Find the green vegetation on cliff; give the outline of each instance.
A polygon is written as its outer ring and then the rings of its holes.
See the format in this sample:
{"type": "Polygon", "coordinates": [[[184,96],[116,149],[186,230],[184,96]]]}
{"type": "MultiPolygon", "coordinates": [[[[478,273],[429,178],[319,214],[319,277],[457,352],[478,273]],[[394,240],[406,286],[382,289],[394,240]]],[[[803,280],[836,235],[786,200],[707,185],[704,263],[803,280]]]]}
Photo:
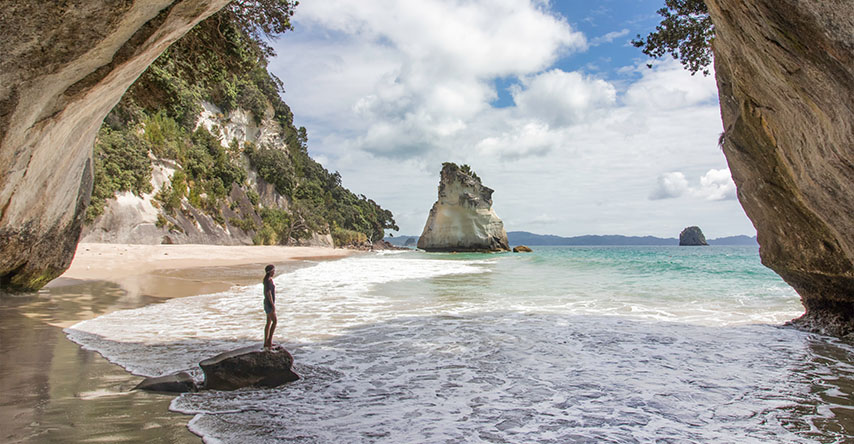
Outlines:
{"type": "MultiPolygon", "coordinates": [[[[282,82],[267,71],[267,59],[274,53],[264,39],[291,29],[289,19],[297,2],[278,0],[236,1],[198,25],[163,53],[134,84],[106,118],[95,144],[95,189],[87,217],[89,223],[103,212],[106,201],[118,191],[131,191],[137,194],[151,191],[151,162],[149,152],[158,158],[174,160],[181,168],[173,176],[170,185],[159,191],[156,198],[167,217],[182,208],[183,199],[221,224],[228,224],[254,234],[255,243],[284,244],[290,240],[310,237],[314,233],[331,233],[338,244],[345,245],[383,237],[385,229],[397,229],[392,214],[364,196],[354,194],[342,186],[340,174],[329,172],[308,155],[306,129],[293,127],[293,113],[278,95],[283,89],[282,82]],[[226,114],[238,109],[250,112],[257,125],[270,118],[279,125],[281,143],[257,145],[249,142],[227,141],[228,147],[221,146],[216,126],[209,132],[204,125],[195,126],[204,101],[214,104],[226,114]],[[287,208],[264,208],[247,180],[247,164],[287,199],[287,208]],[[262,223],[248,217],[224,219],[221,210],[224,205],[237,205],[229,200],[229,194],[235,184],[246,191],[262,223]]],[[[165,218],[161,215],[159,226],[166,226],[165,218]]]]}

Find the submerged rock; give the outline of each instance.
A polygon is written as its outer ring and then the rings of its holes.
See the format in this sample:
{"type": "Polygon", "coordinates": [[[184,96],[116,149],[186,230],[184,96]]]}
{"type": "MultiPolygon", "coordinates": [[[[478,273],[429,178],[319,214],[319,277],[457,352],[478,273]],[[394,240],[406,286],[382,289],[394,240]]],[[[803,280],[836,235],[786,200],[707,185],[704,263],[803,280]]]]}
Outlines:
{"type": "Polygon", "coordinates": [[[514,247],[512,251],[515,252],[530,252],[534,251],[530,248],[524,245],[521,245],[514,247]]]}
{"type": "Polygon", "coordinates": [[[708,246],[704,235],[699,227],[695,226],[691,226],[686,228],[680,233],[679,240],[679,246],[708,246]]]}
{"type": "Polygon", "coordinates": [[[256,346],[251,346],[224,353],[202,361],[199,364],[205,374],[204,389],[233,390],[248,386],[265,387],[275,387],[300,379],[299,375],[292,371],[293,358],[287,350],[280,346],[276,346],[269,350],[262,349],[256,346]]]}
{"type": "Polygon", "coordinates": [[[192,377],[187,372],[180,372],[175,374],[158,377],[154,377],[146,378],[136,386],[133,390],[142,390],[160,392],[179,393],[194,392],[198,391],[198,387],[192,377]]]}
{"type": "Polygon", "coordinates": [[[764,0],[705,0],[715,27],[714,50],[715,70],[725,132],[722,147],[738,190],[738,199],[757,230],[762,263],[775,271],[800,294],[807,313],[794,324],[806,329],[838,335],[854,332],[854,235],[854,113],[854,9],[849,1],[764,0]]]}
{"type": "Polygon", "coordinates": [[[427,251],[509,251],[509,245],[503,223],[491,207],[493,190],[482,185],[480,178],[466,165],[460,167],[453,163],[443,163],[438,191],[438,199],[431,209],[423,231],[418,240],[417,247],[427,251]]]}

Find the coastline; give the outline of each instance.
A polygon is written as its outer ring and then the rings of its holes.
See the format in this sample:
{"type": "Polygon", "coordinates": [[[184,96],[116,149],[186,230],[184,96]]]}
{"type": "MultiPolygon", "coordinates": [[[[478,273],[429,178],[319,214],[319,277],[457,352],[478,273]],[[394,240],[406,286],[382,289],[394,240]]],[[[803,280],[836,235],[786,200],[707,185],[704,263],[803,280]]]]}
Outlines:
{"type": "MultiPolygon", "coordinates": [[[[226,290],[233,285],[245,285],[251,273],[215,274],[199,277],[190,270],[230,267],[243,267],[248,269],[252,265],[259,265],[261,270],[268,262],[277,265],[298,261],[311,261],[337,259],[359,253],[355,250],[315,247],[265,246],[230,246],[189,244],[155,245],[79,243],[70,268],[46,287],[57,287],[73,282],[97,280],[112,282],[120,285],[131,294],[144,294],[155,297],[172,298],[226,290]],[[169,281],[170,286],[158,285],[163,280],[169,281]]],[[[250,282],[260,281],[264,271],[253,273],[260,276],[250,282]]]]}
{"type": "Polygon", "coordinates": [[[308,247],[91,244],[79,244],[72,266],[38,293],[0,296],[0,352],[4,357],[0,364],[0,442],[77,442],[97,440],[113,442],[200,442],[200,438],[188,431],[187,424],[191,417],[167,410],[174,396],[130,390],[142,379],[109,362],[97,353],[83,349],[68,339],[62,329],[78,322],[118,310],[136,308],[173,298],[224,291],[236,285],[249,285],[259,282],[265,264],[272,263],[284,272],[311,265],[313,261],[337,259],[359,253],[354,250],[308,247]]]}

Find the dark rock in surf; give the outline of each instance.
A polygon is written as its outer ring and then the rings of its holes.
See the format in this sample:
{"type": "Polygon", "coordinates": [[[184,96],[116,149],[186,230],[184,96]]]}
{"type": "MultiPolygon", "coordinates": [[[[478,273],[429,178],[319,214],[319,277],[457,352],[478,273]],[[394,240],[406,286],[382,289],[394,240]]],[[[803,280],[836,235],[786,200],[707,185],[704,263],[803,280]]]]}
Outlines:
{"type": "Polygon", "coordinates": [[[135,390],[143,390],[157,392],[179,393],[194,392],[198,391],[198,387],[192,377],[187,372],[180,372],[175,374],[158,377],[151,377],[145,379],[132,389],[135,390]]]}
{"type": "Polygon", "coordinates": [[[530,252],[534,251],[530,248],[524,245],[521,245],[514,247],[512,251],[515,252],[530,252]]]}
{"type": "Polygon", "coordinates": [[[686,227],[680,234],[679,239],[679,246],[709,246],[700,228],[696,226],[686,227]]]}
{"type": "Polygon", "coordinates": [[[287,350],[280,346],[276,346],[269,350],[262,349],[256,346],[251,346],[224,353],[202,361],[199,364],[205,374],[204,389],[233,390],[249,386],[262,387],[275,387],[300,379],[299,375],[292,371],[293,357],[287,350]]]}

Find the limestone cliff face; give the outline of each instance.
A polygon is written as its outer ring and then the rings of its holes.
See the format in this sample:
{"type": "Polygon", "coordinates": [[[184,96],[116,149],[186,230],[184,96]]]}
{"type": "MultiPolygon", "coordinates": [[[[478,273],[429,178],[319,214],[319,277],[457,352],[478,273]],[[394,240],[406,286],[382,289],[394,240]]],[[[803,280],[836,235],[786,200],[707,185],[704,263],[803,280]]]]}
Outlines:
{"type": "MultiPolygon", "coordinates": [[[[286,197],[277,192],[274,185],[263,180],[251,166],[248,158],[244,154],[242,165],[248,176],[246,187],[234,183],[219,209],[222,220],[218,221],[202,209],[194,207],[187,197],[182,198],[179,211],[170,213],[157,204],[155,196],[162,190],[172,184],[172,175],[183,167],[173,160],[153,158],[153,154],[149,154],[152,158],[151,191],[138,196],[130,192],[118,192],[114,199],[108,199],[104,213],[83,229],[81,237],[82,242],[148,244],[181,244],[252,245],[254,230],[236,221],[247,221],[259,228],[262,224],[259,208],[251,200],[248,194],[249,189],[257,193],[259,202],[265,208],[277,208],[287,210],[289,205],[286,197]]],[[[250,112],[239,109],[226,113],[211,103],[202,102],[202,111],[196,126],[203,126],[220,140],[224,147],[231,141],[273,146],[285,150],[280,128],[270,112],[258,125],[250,112]]],[[[332,247],[334,243],[331,235],[327,233],[312,233],[309,238],[292,240],[294,245],[332,247]]]]}
{"type": "Polygon", "coordinates": [[[738,191],[739,200],[757,229],[762,262],[775,271],[801,295],[807,313],[794,323],[811,330],[840,335],[854,331],[854,165],[854,10],[850,1],[762,0],[706,0],[716,29],[714,45],[716,74],[725,133],[723,148],[738,191]]]}
{"type": "Polygon", "coordinates": [[[418,248],[428,251],[509,251],[508,239],[502,222],[491,207],[493,190],[482,185],[480,179],[469,171],[465,171],[453,163],[444,163],[438,190],[438,199],[431,209],[426,224],[417,244],[418,248]]]}
{"type": "Polygon", "coordinates": [[[194,25],[226,4],[228,0],[154,0],[138,1],[75,0],[63,2],[27,1],[6,2],[0,11],[0,28],[4,31],[0,46],[0,134],[0,285],[6,288],[35,289],[62,273],[71,263],[92,187],[92,148],[94,138],[104,118],[131,84],[157,56],[194,25]]]}

